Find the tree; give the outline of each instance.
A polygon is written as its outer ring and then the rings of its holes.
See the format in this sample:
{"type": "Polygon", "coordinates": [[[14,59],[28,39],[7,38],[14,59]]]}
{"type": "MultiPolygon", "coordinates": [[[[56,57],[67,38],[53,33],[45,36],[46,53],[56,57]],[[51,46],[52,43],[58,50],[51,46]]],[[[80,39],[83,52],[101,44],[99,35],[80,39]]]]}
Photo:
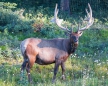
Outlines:
{"type": "Polygon", "coordinates": [[[61,10],[67,12],[69,15],[70,13],[70,9],[69,4],[69,0],[61,0],[60,5],[61,10]]]}

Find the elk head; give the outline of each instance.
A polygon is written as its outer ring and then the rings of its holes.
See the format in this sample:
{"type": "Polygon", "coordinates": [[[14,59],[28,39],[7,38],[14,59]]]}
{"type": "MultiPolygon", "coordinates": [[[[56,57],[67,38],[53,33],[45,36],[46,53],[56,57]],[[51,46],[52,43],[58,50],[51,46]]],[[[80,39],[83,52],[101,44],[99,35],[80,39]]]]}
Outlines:
{"type": "Polygon", "coordinates": [[[78,40],[81,35],[82,35],[83,31],[87,29],[93,24],[94,20],[94,18],[92,16],[92,10],[90,5],[88,2],[88,6],[90,11],[89,13],[87,9],[86,8],[87,17],[83,20],[87,22],[85,23],[87,23],[85,27],[81,28],[77,28],[79,29],[75,32],[73,32],[66,27],[65,27],[61,25],[63,20],[64,19],[60,19],[57,17],[59,10],[57,8],[57,3],[56,5],[54,15],[54,19],[53,20],[62,30],[67,31],[70,35],[70,40],[74,46],[76,48],[78,44],[78,40]]]}

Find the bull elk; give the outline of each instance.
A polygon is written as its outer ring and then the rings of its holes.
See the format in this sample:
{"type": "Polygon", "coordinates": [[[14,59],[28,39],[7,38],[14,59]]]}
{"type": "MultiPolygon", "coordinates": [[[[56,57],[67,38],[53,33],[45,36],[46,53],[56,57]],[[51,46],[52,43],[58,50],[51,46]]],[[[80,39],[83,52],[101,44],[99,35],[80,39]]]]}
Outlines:
{"type": "Polygon", "coordinates": [[[22,73],[24,69],[26,69],[28,77],[28,81],[31,82],[30,70],[34,64],[35,63],[42,65],[46,65],[50,64],[55,63],[54,70],[54,75],[52,79],[52,82],[54,82],[56,78],[56,76],[58,69],[59,65],[61,65],[62,71],[62,79],[65,79],[64,73],[65,71],[65,66],[64,64],[67,59],[70,55],[70,54],[74,53],[78,45],[78,41],[80,36],[81,36],[83,31],[87,29],[93,24],[94,20],[94,18],[92,16],[92,10],[90,4],[88,4],[88,6],[90,11],[89,13],[86,9],[87,16],[86,19],[87,23],[85,27],[81,28],[80,28],[75,32],[70,31],[69,29],[61,25],[60,19],[57,17],[58,13],[57,4],[56,5],[54,15],[54,19],[56,24],[63,30],[68,32],[70,35],[70,37],[68,39],[64,38],[48,39],[50,40],[44,39],[32,38],[28,38],[22,41],[20,45],[21,52],[23,56],[24,60],[21,68],[21,71],[22,73]]]}

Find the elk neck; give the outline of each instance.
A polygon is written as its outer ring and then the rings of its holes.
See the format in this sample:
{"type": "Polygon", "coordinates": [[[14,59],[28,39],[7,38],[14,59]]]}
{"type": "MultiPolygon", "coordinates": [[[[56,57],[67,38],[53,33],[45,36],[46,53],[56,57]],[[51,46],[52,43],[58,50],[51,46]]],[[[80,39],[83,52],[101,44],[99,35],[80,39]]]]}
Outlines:
{"type": "Polygon", "coordinates": [[[70,48],[70,54],[75,52],[76,48],[77,50],[78,43],[74,43],[71,39],[70,37],[70,44],[69,42],[70,46],[69,44],[70,48]]]}
{"type": "Polygon", "coordinates": [[[74,53],[78,45],[77,45],[74,43],[69,39],[66,41],[66,43],[68,54],[70,54],[74,53]]]}
{"type": "Polygon", "coordinates": [[[70,52],[73,53],[74,53],[77,48],[74,43],[71,42],[70,48],[71,48],[70,52]]]}

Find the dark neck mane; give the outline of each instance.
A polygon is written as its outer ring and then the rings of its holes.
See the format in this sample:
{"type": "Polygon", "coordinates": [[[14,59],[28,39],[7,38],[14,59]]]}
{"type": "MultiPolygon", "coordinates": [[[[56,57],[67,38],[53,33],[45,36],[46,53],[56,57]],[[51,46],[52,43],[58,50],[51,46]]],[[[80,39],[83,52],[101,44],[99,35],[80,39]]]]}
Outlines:
{"type": "Polygon", "coordinates": [[[74,45],[71,41],[72,40],[67,41],[69,42],[68,45],[68,54],[70,54],[74,53],[76,49],[74,45]]]}

